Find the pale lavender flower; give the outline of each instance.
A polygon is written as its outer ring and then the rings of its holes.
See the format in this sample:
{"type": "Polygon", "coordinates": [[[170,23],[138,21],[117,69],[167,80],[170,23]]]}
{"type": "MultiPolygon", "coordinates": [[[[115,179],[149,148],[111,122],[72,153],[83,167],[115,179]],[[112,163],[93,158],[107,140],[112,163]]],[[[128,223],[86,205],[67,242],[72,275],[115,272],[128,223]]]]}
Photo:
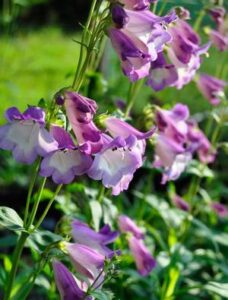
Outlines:
{"type": "Polygon", "coordinates": [[[0,148],[7,150],[11,150],[15,159],[20,162],[30,164],[34,162],[38,155],[44,156],[58,148],[58,144],[51,135],[45,128],[45,113],[41,108],[37,107],[29,107],[24,113],[20,113],[16,107],[11,107],[6,112],[6,117],[9,123],[0,127],[0,148]]]}
{"type": "Polygon", "coordinates": [[[53,181],[57,184],[68,184],[74,180],[75,176],[79,176],[85,174],[90,167],[92,163],[92,158],[79,150],[74,144],[69,134],[63,128],[56,126],[51,126],[51,132],[53,137],[58,143],[58,149],[48,154],[42,161],[40,171],[40,175],[46,177],[52,176],[53,181]]]}
{"type": "Polygon", "coordinates": [[[136,147],[135,146],[137,142],[137,138],[133,136],[129,136],[129,138],[125,140],[124,138],[118,137],[113,139],[108,136],[103,134],[104,145],[101,151],[95,155],[93,163],[91,167],[88,171],[88,176],[96,180],[102,180],[103,185],[108,188],[112,188],[112,194],[117,195],[123,190],[127,189],[131,179],[135,171],[140,167],[141,167],[143,162],[141,150],[136,147]]]}
{"type": "Polygon", "coordinates": [[[209,36],[210,34],[210,39],[212,42],[216,47],[216,48],[222,52],[227,50],[228,48],[228,36],[226,36],[218,31],[214,30],[210,30],[209,36]]]}
{"type": "Polygon", "coordinates": [[[216,202],[215,202],[211,203],[211,205],[212,209],[216,212],[219,217],[224,218],[228,216],[228,208],[224,205],[220,203],[216,202]]]}
{"type": "MultiPolygon", "coordinates": [[[[68,253],[74,266],[75,266],[77,272],[84,276],[86,281],[86,277],[88,279],[89,283],[93,283],[93,282],[103,271],[105,259],[105,256],[99,253],[93,249],[87,246],[81,244],[73,243],[65,243],[65,246],[68,253]]],[[[104,276],[102,274],[96,284],[96,286],[100,286],[99,285],[103,280],[104,276]]]]}
{"type": "Polygon", "coordinates": [[[111,40],[113,46],[119,56],[123,72],[131,81],[135,81],[141,78],[146,77],[149,73],[150,65],[150,61],[151,57],[147,45],[138,38],[131,33],[125,29],[121,29],[109,28],[109,36],[111,40]]]}
{"type": "Polygon", "coordinates": [[[65,96],[65,104],[67,116],[69,120],[75,135],[77,139],[78,145],[80,146],[80,150],[83,151],[87,154],[91,154],[99,152],[101,150],[102,146],[101,132],[96,126],[93,121],[93,117],[96,112],[97,108],[96,102],[79,94],[75,92],[67,92],[65,96]]]}
{"type": "Polygon", "coordinates": [[[178,79],[178,75],[175,66],[166,62],[164,55],[161,51],[158,55],[157,60],[151,63],[151,66],[150,73],[147,80],[147,85],[151,86],[155,91],[159,91],[164,89],[167,86],[172,86],[178,79]]]}
{"type": "Polygon", "coordinates": [[[57,287],[61,296],[61,300],[90,300],[93,298],[90,296],[86,296],[85,298],[85,292],[79,288],[79,287],[72,273],[61,263],[57,261],[54,261],[52,265],[53,265],[54,274],[57,287]]]}
{"type": "Polygon", "coordinates": [[[208,12],[211,16],[215,22],[218,27],[222,22],[223,22],[226,11],[225,11],[224,7],[220,7],[218,6],[213,8],[212,8],[208,10],[208,12]]]}
{"type": "Polygon", "coordinates": [[[109,31],[109,35],[111,39],[113,46],[120,58],[123,71],[126,76],[128,76],[131,81],[135,81],[148,75],[150,66],[149,62],[157,60],[158,55],[163,49],[165,44],[171,42],[172,38],[168,31],[166,29],[166,25],[172,22],[176,19],[176,15],[174,11],[170,12],[168,15],[161,17],[157,16],[148,10],[137,11],[125,9],[119,5],[115,5],[112,10],[112,17],[115,24],[118,29],[111,28],[109,31]]]}
{"type": "Polygon", "coordinates": [[[111,258],[115,253],[115,251],[110,250],[106,245],[111,243],[115,241],[119,234],[117,231],[111,231],[110,226],[106,225],[97,232],[92,229],[86,224],[78,220],[74,220],[72,223],[72,235],[74,239],[75,242],[85,245],[95,250],[102,255],[106,257],[111,258]]]}
{"type": "Polygon", "coordinates": [[[197,82],[197,87],[198,85],[199,90],[208,101],[213,105],[217,105],[220,103],[221,99],[223,99],[225,95],[224,93],[224,89],[227,84],[226,82],[217,78],[210,76],[206,74],[201,74],[197,82]]]}
{"type": "Polygon", "coordinates": [[[180,89],[185,85],[190,82],[199,68],[201,64],[200,55],[207,53],[210,46],[210,43],[205,44],[204,46],[200,46],[200,38],[192,28],[186,21],[179,19],[174,26],[168,28],[168,32],[172,35],[172,41],[169,46],[167,50],[168,52],[168,56],[171,62],[176,68],[178,76],[178,80],[172,85],[180,89]]]}
{"type": "Polygon", "coordinates": [[[191,153],[197,152],[198,155],[201,162],[206,164],[214,162],[217,153],[206,136],[205,135],[199,128],[196,122],[190,121],[188,123],[188,132],[187,136],[188,142],[188,148],[191,153]]]}
{"type": "Polygon", "coordinates": [[[142,240],[137,239],[137,238],[133,236],[128,239],[129,247],[134,257],[138,272],[143,276],[147,276],[155,267],[156,265],[156,261],[150,253],[149,251],[142,240]]]}
{"type": "Polygon", "coordinates": [[[135,238],[139,239],[143,239],[144,237],[143,231],[136,225],[134,221],[127,216],[125,215],[120,215],[118,218],[118,224],[119,228],[122,233],[132,233],[135,237],[135,238]]]}
{"type": "Polygon", "coordinates": [[[183,198],[178,195],[175,194],[172,198],[172,201],[175,206],[180,209],[184,211],[188,211],[190,210],[190,206],[189,205],[183,198]]]}

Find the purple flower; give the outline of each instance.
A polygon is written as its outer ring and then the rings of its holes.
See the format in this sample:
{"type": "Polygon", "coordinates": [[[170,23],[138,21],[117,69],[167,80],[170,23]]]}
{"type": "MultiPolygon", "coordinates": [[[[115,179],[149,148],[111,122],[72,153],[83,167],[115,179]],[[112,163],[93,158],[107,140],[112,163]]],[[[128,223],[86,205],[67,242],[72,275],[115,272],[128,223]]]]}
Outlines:
{"type": "MultiPolygon", "coordinates": [[[[94,283],[93,282],[102,272],[104,265],[105,260],[105,256],[101,254],[89,247],[81,244],[73,243],[65,243],[66,249],[76,269],[76,271],[88,279],[90,283],[94,283]]],[[[99,286],[100,284],[103,280],[103,276],[100,276],[99,280],[97,281],[96,286],[99,286]]]]}
{"type": "Polygon", "coordinates": [[[119,0],[120,3],[124,4],[125,7],[129,9],[136,10],[143,10],[149,8],[151,2],[154,2],[154,0],[119,0]]]}
{"type": "Polygon", "coordinates": [[[181,197],[177,195],[175,195],[172,197],[172,201],[175,206],[180,209],[185,211],[189,211],[190,209],[190,207],[188,203],[181,197]]]}
{"type": "Polygon", "coordinates": [[[216,151],[212,146],[210,142],[203,132],[201,131],[196,123],[192,121],[188,121],[188,133],[187,137],[188,141],[188,148],[191,153],[197,152],[200,160],[201,162],[206,164],[214,162],[214,161],[216,157],[216,151]]]}
{"type": "Polygon", "coordinates": [[[20,162],[30,164],[34,162],[38,155],[43,156],[47,155],[48,153],[57,149],[58,144],[51,135],[44,127],[45,119],[45,113],[41,108],[37,107],[29,107],[22,115],[15,106],[6,110],[6,117],[9,123],[0,127],[0,148],[7,150],[11,150],[15,159],[20,162]]]}
{"type": "Polygon", "coordinates": [[[150,73],[147,80],[147,85],[151,86],[155,91],[159,91],[164,89],[167,86],[172,86],[178,79],[178,75],[175,66],[171,64],[167,64],[163,53],[161,51],[158,55],[157,60],[151,63],[151,66],[150,73]]]}
{"type": "Polygon", "coordinates": [[[93,230],[86,224],[78,220],[74,220],[72,223],[72,235],[74,239],[75,242],[85,245],[95,250],[102,255],[106,257],[111,258],[114,254],[115,252],[109,249],[106,245],[115,241],[119,234],[117,231],[111,231],[110,227],[109,225],[105,225],[98,233],[93,230]]]}
{"type": "Polygon", "coordinates": [[[63,183],[68,184],[74,180],[75,176],[79,176],[84,174],[90,167],[92,163],[92,158],[84,153],[83,153],[77,148],[75,146],[69,134],[64,129],[57,126],[51,126],[51,132],[54,138],[58,142],[59,146],[57,150],[48,154],[43,160],[41,164],[40,175],[45,177],[52,176],[53,181],[57,184],[63,183]]]}
{"type": "Polygon", "coordinates": [[[120,58],[121,62],[122,69],[124,73],[131,81],[135,81],[141,78],[143,78],[149,74],[150,64],[150,57],[149,50],[146,44],[145,44],[138,38],[125,29],[121,29],[109,28],[109,35],[113,46],[120,58]]]}
{"type": "Polygon", "coordinates": [[[212,42],[216,47],[216,48],[222,52],[227,50],[228,48],[228,35],[225,35],[221,33],[220,32],[215,30],[211,30],[209,34],[210,35],[210,39],[212,42]]]}
{"type": "Polygon", "coordinates": [[[138,271],[142,276],[146,276],[154,269],[156,265],[156,261],[155,260],[152,256],[149,251],[144,244],[142,240],[137,239],[137,238],[133,236],[129,239],[128,244],[129,242],[129,247],[134,257],[135,261],[138,271]]]}
{"type": "Polygon", "coordinates": [[[67,116],[69,120],[75,135],[81,151],[85,152],[87,154],[91,154],[99,152],[101,150],[102,146],[101,132],[95,125],[93,122],[93,117],[96,112],[97,108],[96,102],[88,98],[84,97],[77,93],[73,92],[67,92],[65,96],[65,104],[67,116]]]}
{"type": "Polygon", "coordinates": [[[159,131],[155,147],[155,158],[154,167],[164,167],[164,172],[162,180],[162,184],[166,183],[169,180],[176,180],[185,169],[192,157],[191,152],[184,146],[187,141],[188,127],[186,121],[189,115],[189,111],[187,106],[180,104],[176,104],[173,109],[169,110],[158,109],[156,113],[156,121],[159,131]]]}
{"type": "Polygon", "coordinates": [[[127,189],[135,171],[141,166],[143,161],[142,158],[141,149],[135,147],[137,140],[134,136],[129,136],[129,138],[125,140],[124,138],[120,137],[113,139],[108,136],[103,134],[104,145],[101,151],[95,155],[93,163],[91,167],[88,171],[88,176],[96,180],[102,180],[103,185],[108,188],[112,187],[112,194],[117,195],[123,190],[127,189]]]}
{"type": "Polygon", "coordinates": [[[124,74],[128,76],[130,80],[135,81],[148,75],[149,66],[149,62],[157,60],[158,55],[163,49],[165,44],[170,42],[172,38],[171,36],[165,28],[166,25],[172,22],[176,19],[176,15],[174,11],[163,17],[157,16],[148,10],[140,11],[134,11],[125,9],[118,5],[113,7],[112,14],[113,20],[118,28],[119,29],[110,29],[110,37],[114,47],[122,61],[122,66],[124,74]]]}
{"type": "Polygon", "coordinates": [[[209,46],[210,48],[210,43],[200,47],[200,40],[199,36],[195,33],[189,24],[185,21],[179,19],[174,26],[169,28],[168,31],[171,35],[173,39],[169,46],[167,50],[168,52],[168,56],[171,62],[176,68],[178,76],[178,80],[172,85],[180,89],[186,84],[190,82],[194,76],[197,69],[199,69],[201,63],[200,58],[201,55],[207,53],[209,46]]]}
{"type": "Polygon", "coordinates": [[[78,287],[76,280],[71,272],[61,263],[57,261],[56,260],[53,264],[54,274],[57,287],[61,296],[61,300],[80,300],[84,299],[86,300],[90,300],[93,298],[89,296],[85,297],[85,292],[78,287]]]}
{"type": "Polygon", "coordinates": [[[216,202],[215,202],[211,203],[211,205],[212,209],[216,212],[219,217],[224,218],[228,216],[228,208],[224,205],[220,203],[216,202]]]}
{"type": "Polygon", "coordinates": [[[128,232],[132,233],[135,237],[135,238],[139,239],[143,239],[144,237],[144,235],[141,229],[136,225],[134,221],[125,215],[120,215],[118,218],[118,225],[122,233],[128,233],[128,232]]]}
{"type": "Polygon", "coordinates": [[[227,83],[214,77],[210,76],[206,74],[201,74],[200,77],[197,82],[197,85],[200,91],[207,100],[213,105],[218,105],[220,102],[223,97],[224,99],[224,89],[227,84],[227,83]]]}
{"type": "Polygon", "coordinates": [[[224,8],[222,7],[215,7],[208,10],[208,11],[212,18],[215,22],[218,27],[221,23],[222,23],[226,12],[224,8]]]}

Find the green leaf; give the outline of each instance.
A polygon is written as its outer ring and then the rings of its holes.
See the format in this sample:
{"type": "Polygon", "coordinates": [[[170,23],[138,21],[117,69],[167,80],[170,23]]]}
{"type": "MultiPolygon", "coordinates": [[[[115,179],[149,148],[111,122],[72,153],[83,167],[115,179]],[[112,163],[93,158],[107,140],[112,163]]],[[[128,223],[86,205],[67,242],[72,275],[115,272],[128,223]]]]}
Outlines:
{"type": "Polygon", "coordinates": [[[91,200],[89,203],[91,210],[92,218],[95,229],[98,231],[100,227],[100,223],[102,216],[102,209],[101,204],[97,201],[95,200],[91,200]]]}
{"type": "Polygon", "coordinates": [[[211,281],[211,282],[208,283],[205,287],[205,289],[216,294],[225,298],[226,299],[228,299],[228,283],[220,283],[211,281]]]}
{"type": "Polygon", "coordinates": [[[95,299],[104,300],[110,300],[114,299],[114,295],[111,291],[107,290],[97,290],[99,289],[96,290],[92,292],[92,296],[96,297],[95,298],[95,299]]]}
{"type": "Polygon", "coordinates": [[[2,207],[4,206],[0,207],[0,226],[6,227],[7,229],[15,231],[22,230],[23,230],[23,222],[19,215],[18,215],[16,211],[8,207],[2,207]]]}

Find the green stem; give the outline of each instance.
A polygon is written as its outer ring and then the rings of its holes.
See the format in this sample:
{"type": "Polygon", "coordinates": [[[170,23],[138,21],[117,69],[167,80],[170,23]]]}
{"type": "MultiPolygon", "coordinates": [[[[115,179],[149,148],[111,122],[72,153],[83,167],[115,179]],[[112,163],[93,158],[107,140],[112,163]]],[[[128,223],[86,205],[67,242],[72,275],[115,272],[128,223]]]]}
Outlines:
{"type": "Polygon", "coordinates": [[[205,15],[205,9],[202,9],[199,14],[197,18],[193,27],[196,32],[198,32],[199,29],[205,15]]]}
{"type": "Polygon", "coordinates": [[[32,176],[29,187],[26,203],[24,219],[24,226],[25,228],[28,216],[29,207],[31,199],[32,193],[35,183],[38,173],[38,172],[40,165],[41,159],[40,157],[36,164],[32,176]]]}
{"type": "Polygon", "coordinates": [[[19,262],[22,252],[23,248],[27,238],[29,235],[30,234],[26,232],[22,232],[18,241],[13,255],[12,266],[9,276],[6,288],[5,297],[4,295],[4,300],[6,300],[10,299],[10,296],[12,289],[13,284],[17,270],[19,262]]]}
{"type": "Polygon", "coordinates": [[[64,184],[59,184],[57,187],[55,192],[53,196],[50,200],[46,208],[36,224],[32,230],[33,233],[40,225],[41,225],[47,214],[52,204],[56,198],[56,197],[60,191],[63,185],[64,184]]]}
{"type": "Polygon", "coordinates": [[[129,91],[128,92],[127,105],[125,113],[125,117],[128,117],[131,110],[134,105],[136,99],[139,92],[141,88],[144,83],[144,80],[142,79],[140,80],[139,80],[135,83],[130,83],[129,91]]]}
{"type": "MultiPolygon", "coordinates": [[[[81,65],[83,58],[83,47],[85,47],[84,44],[86,41],[87,35],[89,28],[94,12],[97,1],[98,0],[93,0],[90,11],[89,16],[86,23],[85,27],[83,31],[81,42],[81,46],[78,63],[77,70],[76,70],[72,86],[73,89],[76,89],[76,85],[79,78],[78,78],[80,74],[81,69],[81,65]]],[[[77,86],[77,92],[79,88],[77,86]]],[[[86,63],[86,58],[85,61],[86,63]]],[[[87,50],[88,52],[88,49],[87,50]]],[[[87,54],[88,56],[88,53],[87,54]]]]}
{"type": "Polygon", "coordinates": [[[29,229],[32,224],[33,224],[37,211],[40,201],[44,187],[46,183],[47,178],[45,178],[47,177],[43,178],[38,192],[37,199],[35,201],[31,214],[30,218],[28,222],[28,224],[26,224],[26,229],[29,229]]]}

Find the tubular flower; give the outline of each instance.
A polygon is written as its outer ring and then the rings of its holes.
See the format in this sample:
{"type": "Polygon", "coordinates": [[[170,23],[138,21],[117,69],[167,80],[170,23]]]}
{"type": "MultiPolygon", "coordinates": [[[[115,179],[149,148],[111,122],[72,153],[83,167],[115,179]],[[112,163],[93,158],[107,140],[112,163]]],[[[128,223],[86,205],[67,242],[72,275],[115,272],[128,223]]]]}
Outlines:
{"type": "Polygon", "coordinates": [[[188,164],[192,157],[192,153],[189,149],[184,146],[187,141],[188,127],[186,121],[189,116],[189,111],[187,106],[180,104],[176,104],[173,109],[169,111],[167,110],[158,109],[156,113],[156,121],[159,131],[155,147],[155,156],[154,167],[164,167],[164,172],[162,180],[162,184],[166,183],[169,180],[176,180],[184,170],[188,164]]]}
{"type": "Polygon", "coordinates": [[[95,250],[102,255],[108,258],[111,258],[115,253],[115,252],[109,249],[106,245],[111,243],[115,241],[119,234],[117,231],[111,231],[111,230],[109,225],[105,225],[98,233],[93,230],[86,224],[78,220],[74,220],[72,223],[72,235],[74,239],[75,242],[85,245],[95,250]]]}
{"type": "Polygon", "coordinates": [[[156,261],[152,256],[149,251],[144,244],[142,240],[137,239],[137,238],[133,236],[131,237],[130,237],[128,241],[129,247],[134,257],[135,261],[138,271],[142,276],[146,276],[154,269],[156,265],[156,261]]]}
{"type": "Polygon", "coordinates": [[[194,122],[189,121],[188,124],[188,137],[189,149],[192,153],[196,151],[198,155],[201,162],[206,164],[214,162],[214,161],[216,157],[216,151],[213,147],[208,139],[203,132],[199,129],[198,125],[194,122]]]}
{"type": "Polygon", "coordinates": [[[67,184],[73,181],[75,176],[79,176],[83,174],[88,170],[92,163],[92,158],[89,156],[81,152],[74,144],[69,134],[64,129],[57,126],[51,126],[51,132],[54,138],[58,143],[58,149],[57,149],[46,156],[43,160],[41,164],[40,175],[45,177],[52,176],[53,181],[58,184],[62,183],[67,184]]]}
{"type": "Polygon", "coordinates": [[[78,287],[76,280],[71,272],[61,263],[57,261],[56,260],[53,264],[54,274],[57,287],[61,296],[61,300],[81,300],[83,299],[88,300],[92,300],[92,296],[86,296],[85,298],[85,292],[78,287]]]}
{"type": "Polygon", "coordinates": [[[109,28],[109,36],[111,40],[113,46],[119,56],[121,60],[121,64],[123,72],[126,76],[128,76],[131,81],[135,81],[141,78],[143,78],[149,74],[150,64],[150,56],[148,47],[139,39],[131,34],[130,32],[124,29],[119,30],[114,28],[109,28]]]}
{"type": "Polygon", "coordinates": [[[158,55],[157,60],[151,63],[151,66],[150,73],[147,80],[147,85],[151,86],[155,91],[159,91],[164,89],[166,86],[170,86],[174,84],[177,80],[178,79],[178,75],[175,66],[171,64],[167,64],[163,53],[161,51],[158,55]]]}
{"type": "Polygon", "coordinates": [[[228,208],[224,205],[218,202],[213,202],[212,204],[211,202],[211,207],[219,217],[224,218],[228,216],[228,208]]]}
{"type": "Polygon", "coordinates": [[[20,113],[16,107],[11,107],[6,112],[6,118],[9,123],[0,127],[0,148],[7,150],[11,150],[15,159],[16,160],[23,163],[30,164],[34,162],[38,155],[44,156],[58,148],[58,144],[51,135],[45,128],[45,113],[41,108],[37,107],[29,107],[24,113],[20,113]]]}
{"type": "MultiPolygon", "coordinates": [[[[84,276],[85,278],[89,278],[88,279],[91,284],[103,271],[102,272],[104,265],[105,260],[105,256],[101,254],[89,247],[81,244],[73,243],[65,243],[66,249],[72,261],[72,262],[75,267],[77,272],[84,276]]],[[[98,287],[99,285],[103,280],[103,276],[102,274],[96,284],[97,284],[98,287]]]]}
{"type": "Polygon", "coordinates": [[[209,10],[209,13],[216,24],[216,29],[213,29],[209,31],[210,38],[214,45],[221,51],[226,51],[228,48],[228,25],[227,27],[228,21],[225,13],[225,9],[222,7],[216,7],[214,8],[209,10]]]}
{"type": "Polygon", "coordinates": [[[120,215],[118,218],[118,225],[122,233],[126,233],[130,232],[131,233],[138,239],[143,239],[144,237],[144,235],[141,229],[136,225],[134,221],[125,215],[120,215]]]}
{"type": "Polygon", "coordinates": [[[159,17],[148,10],[136,11],[128,10],[118,5],[113,7],[112,13],[112,17],[117,29],[113,28],[109,30],[109,33],[112,43],[122,62],[122,68],[125,75],[128,76],[131,81],[135,81],[141,78],[143,78],[149,75],[150,63],[156,60],[159,52],[163,50],[165,44],[170,42],[172,38],[171,36],[165,28],[165,26],[176,19],[176,15],[174,11],[163,17],[159,17]]]}
{"type": "Polygon", "coordinates": [[[197,85],[199,89],[199,90],[206,99],[213,105],[217,105],[220,103],[221,99],[223,99],[225,95],[224,93],[224,89],[227,84],[225,81],[217,79],[217,78],[210,76],[206,74],[201,74],[199,80],[197,81],[197,85]]]}
{"type": "Polygon", "coordinates": [[[184,211],[188,211],[190,210],[190,206],[189,205],[183,198],[178,195],[174,195],[172,198],[172,201],[175,206],[180,209],[184,211]]]}
{"type": "Polygon", "coordinates": [[[108,136],[103,134],[104,145],[101,151],[95,155],[93,163],[91,167],[88,171],[88,176],[96,180],[102,180],[103,185],[108,188],[112,188],[112,195],[118,195],[122,190],[127,189],[135,171],[140,167],[141,167],[143,162],[142,157],[141,150],[135,147],[137,140],[134,136],[130,136],[126,141],[123,137],[118,137],[113,139],[108,136]]]}
{"type": "Polygon", "coordinates": [[[67,116],[69,120],[75,135],[81,151],[83,151],[87,154],[91,154],[99,152],[101,150],[102,146],[101,132],[95,125],[93,122],[93,117],[96,112],[97,108],[96,102],[88,98],[84,97],[79,94],[75,92],[67,92],[65,96],[65,105],[67,116]]]}
{"type": "Polygon", "coordinates": [[[185,85],[191,81],[195,74],[196,70],[198,70],[201,64],[200,57],[203,54],[207,53],[209,46],[210,48],[210,43],[203,45],[205,46],[200,46],[200,41],[199,36],[195,33],[191,27],[186,21],[179,19],[174,26],[169,28],[168,30],[172,37],[173,38],[167,50],[168,52],[168,56],[171,62],[175,67],[177,71],[178,76],[178,80],[172,85],[180,89],[185,85]]]}

